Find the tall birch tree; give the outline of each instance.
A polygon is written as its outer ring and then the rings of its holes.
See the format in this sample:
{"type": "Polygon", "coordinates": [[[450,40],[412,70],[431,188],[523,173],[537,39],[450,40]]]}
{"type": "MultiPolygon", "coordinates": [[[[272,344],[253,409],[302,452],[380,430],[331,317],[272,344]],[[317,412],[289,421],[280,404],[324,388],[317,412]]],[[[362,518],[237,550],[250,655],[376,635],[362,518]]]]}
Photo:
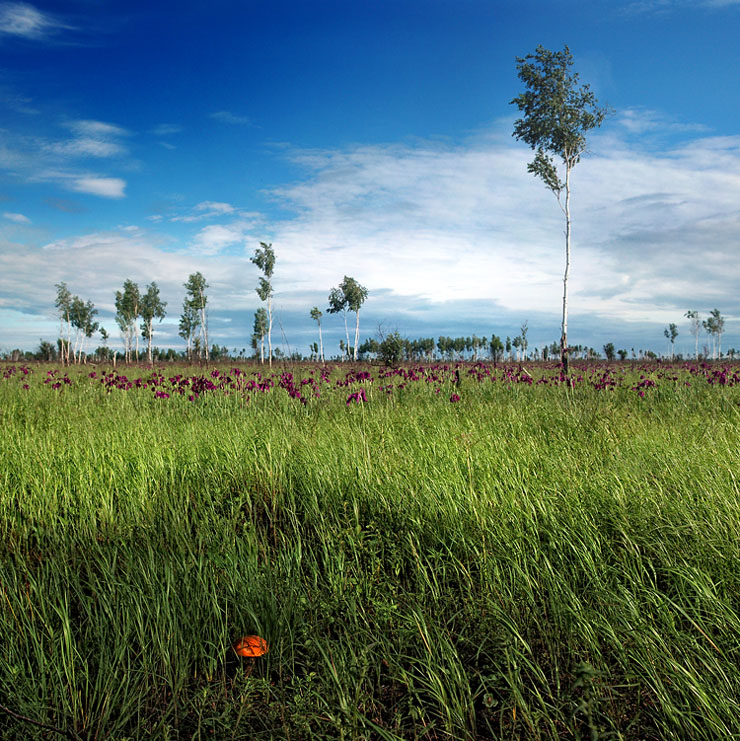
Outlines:
{"type": "Polygon", "coordinates": [[[341,291],[343,292],[348,310],[356,313],[355,338],[353,348],[353,359],[356,363],[358,357],[359,331],[359,314],[362,306],[368,295],[368,290],[354,279],[345,275],[340,287],[341,291]]]}
{"type": "Polygon", "coordinates": [[[267,306],[267,316],[268,320],[267,329],[269,366],[271,367],[273,354],[271,338],[272,322],[273,324],[272,301],[273,294],[272,277],[274,272],[275,258],[275,254],[271,243],[260,242],[260,247],[256,249],[254,255],[250,260],[262,271],[263,275],[260,279],[256,291],[259,297],[267,306]]]}
{"type": "Polygon", "coordinates": [[[161,300],[159,289],[156,282],[152,282],[147,288],[146,292],[141,300],[141,317],[143,320],[141,327],[142,337],[147,340],[147,358],[149,363],[152,363],[152,354],[153,322],[155,318],[161,321],[166,315],[165,309],[167,304],[161,300]]]}
{"type": "Polygon", "coordinates": [[[353,311],[356,315],[355,338],[353,350],[353,360],[357,360],[359,337],[359,312],[368,295],[368,290],[353,278],[345,275],[339,286],[331,289],[328,298],[329,304],[328,313],[342,313],[344,318],[345,334],[346,341],[345,346],[348,354],[350,347],[347,320],[347,311],[353,311]]]}
{"type": "Polygon", "coordinates": [[[323,314],[318,307],[312,307],[310,314],[311,318],[316,321],[318,325],[319,337],[319,351],[318,355],[322,363],[324,363],[324,357],[323,344],[321,323],[321,319],[323,314]]]}
{"type": "Polygon", "coordinates": [[[721,358],[721,338],[723,331],[725,321],[719,310],[715,308],[711,311],[708,319],[702,322],[702,326],[712,339],[713,358],[721,358]]]}
{"type": "Polygon", "coordinates": [[[204,276],[199,271],[190,275],[187,282],[184,285],[186,289],[186,297],[185,302],[188,308],[197,318],[197,328],[199,332],[197,340],[194,344],[204,355],[207,363],[210,358],[209,351],[207,313],[206,309],[208,298],[206,292],[208,285],[204,276]]]}
{"type": "Polygon", "coordinates": [[[695,339],[695,360],[698,360],[698,338],[701,328],[701,322],[698,311],[694,310],[689,310],[683,315],[691,321],[691,333],[695,339]]]}
{"type": "Polygon", "coordinates": [[[678,329],[676,323],[670,323],[664,331],[664,336],[669,340],[670,346],[670,360],[673,360],[674,356],[674,351],[675,341],[678,335],[678,329]]]}
{"type": "Polygon", "coordinates": [[[534,53],[517,59],[518,76],[526,87],[525,92],[510,101],[518,107],[523,116],[515,121],[513,136],[529,145],[536,153],[534,159],[528,165],[528,171],[540,178],[556,197],[565,218],[566,257],[563,284],[562,327],[560,345],[561,359],[566,373],[568,369],[568,286],[571,250],[571,213],[570,206],[571,188],[570,179],[572,170],[586,150],[586,133],[601,125],[608,112],[608,108],[600,108],[588,85],[579,86],[579,75],[569,71],[574,61],[567,45],[562,51],[553,52],[539,45],[534,53]],[[559,158],[562,167],[560,172],[554,158],[559,158]]]}
{"type": "Polygon", "coordinates": [[[335,287],[331,289],[328,298],[329,307],[327,309],[327,313],[332,314],[342,313],[343,315],[346,341],[339,345],[342,352],[342,360],[344,360],[345,354],[345,349],[349,347],[349,339],[347,321],[347,303],[346,298],[343,292],[340,288],[335,287]]]}
{"type": "Polygon", "coordinates": [[[126,363],[131,361],[135,339],[136,360],[138,361],[139,352],[138,335],[136,328],[136,323],[140,315],[140,307],[141,297],[138,285],[130,280],[125,280],[123,286],[123,291],[116,291],[115,304],[117,313],[115,318],[124,341],[126,363]]]}
{"type": "Polygon", "coordinates": [[[191,304],[189,299],[186,295],[183,305],[183,311],[179,321],[178,333],[186,342],[186,355],[188,360],[191,361],[193,356],[193,351],[194,339],[198,329],[199,322],[198,313],[191,304]]]}
{"type": "Polygon", "coordinates": [[[60,323],[60,359],[63,364],[69,364],[69,353],[71,341],[72,302],[73,298],[65,282],[56,283],[57,295],[55,305],[59,313],[60,323]]]}
{"type": "Polygon", "coordinates": [[[269,322],[267,310],[262,306],[255,312],[253,328],[253,346],[256,350],[259,343],[259,351],[260,363],[264,363],[264,339],[268,331],[269,322]]]}

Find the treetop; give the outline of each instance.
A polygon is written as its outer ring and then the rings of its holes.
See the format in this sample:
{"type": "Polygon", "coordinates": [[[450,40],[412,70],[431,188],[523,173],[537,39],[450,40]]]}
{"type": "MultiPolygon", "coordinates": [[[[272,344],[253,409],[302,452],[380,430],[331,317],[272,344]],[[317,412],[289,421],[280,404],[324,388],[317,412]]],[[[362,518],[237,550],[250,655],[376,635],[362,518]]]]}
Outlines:
{"type": "Polygon", "coordinates": [[[557,194],[564,186],[557,174],[553,160],[553,156],[561,159],[568,170],[578,162],[586,147],[586,133],[592,129],[600,126],[609,111],[608,107],[599,107],[597,99],[587,84],[579,85],[579,74],[570,70],[573,64],[573,58],[568,46],[561,51],[550,51],[539,44],[534,54],[517,58],[518,77],[527,86],[525,91],[510,102],[517,106],[523,115],[515,121],[513,136],[529,145],[536,153],[534,160],[528,165],[528,170],[543,180],[547,186],[557,194]]]}

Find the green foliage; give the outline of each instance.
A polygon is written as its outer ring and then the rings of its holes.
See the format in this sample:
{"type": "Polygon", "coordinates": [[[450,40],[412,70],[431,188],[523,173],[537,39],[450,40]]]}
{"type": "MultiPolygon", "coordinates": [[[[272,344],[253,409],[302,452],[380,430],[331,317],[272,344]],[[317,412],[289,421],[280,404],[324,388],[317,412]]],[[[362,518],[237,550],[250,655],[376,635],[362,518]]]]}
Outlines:
{"type": "Polygon", "coordinates": [[[255,312],[253,328],[254,335],[260,340],[266,336],[268,328],[268,317],[266,309],[261,307],[255,312]]]}
{"type": "Polygon", "coordinates": [[[206,308],[208,300],[207,292],[208,284],[204,276],[199,271],[189,275],[188,279],[184,286],[186,290],[186,295],[183,302],[183,310],[179,324],[179,335],[187,341],[187,358],[191,358],[194,351],[199,354],[204,353],[207,361],[209,357],[209,352],[207,318],[206,308]]]}
{"type": "Polygon", "coordinates": [[[187,281],[184,285],[186,290],[186,301],[190,308],[196,311],[200,312],[204,311],[207,304],[208,298],[206,292],[208,285],[204,276],[198,271],[189,276],[187,281]]]}
{"type": "Polygon", "coordinates": [[[489,347],[491,356],[494,361],[500,361],[503,357],[504,345],[500,337],[494,334],[491,338],[489,347]]]}
{"type": "Polygon", "coordinates": [[[274,271],[275,259],[275,254],[271,243],[260,242],[260,248],[256,248],[254,256],[250,260],[262,271],[268,283],[272,277],[274,271]]]}
{"type": "Polygon", "coordinates": [[[586,133],[602,124],[608,110],[598,106],[596,98],[588,85],[579,86],[579,74],[569,71],[573,64],[572,54],[567,46],[561,51],[553,52],[539,45],[534,53],[517,59],[518,76],[526,87],[525,92],[510,101],[518,107],[523,116],[515,121],[513,136],[529,145],[536,153],[534,160],[528,166],[528,170],[543,180],[547,187],[559,196],[566,184],[560,179],[553,156],[558,157],[568,171],[577,163],[586,148],[586,133]]]}
{"type": "Polygon", "coordinates": [[[347,304],[346,299],[343,293],[340,289],[335,287],[331,289],[328,298],[329,306],[326,313],[333,314],[343,312],[347,310],[347,304]]]}
{"type": "Polygon", "coordinates": [[[150,339],[152,334],[152,324],[154,319],[159,319],[160,321],[165,318],[167,302],[163,302],[160,297],[159,289],[155,281],[148,285],[145,293],[141,300],[141,318],[145,321],[142,325],[142,336],[146,339],[150,339]]]}
{"type": "Polygon", "coordinates": [[[397,331],[385,336],[379,344],[377,352],[378,358],[388,366],[395,366],[399,364],[404,356],[404,340],[397,331]]]}
{"type": "Polygon", "coordinates": [[[614,343],[610,342],[603,346],[604,355],[608,361],[613,361],[615,357],[616,352],[615,348],[614,343]]]}
{"type": "Polygon", "coordinates": [[[117,311],[116,320],[121,331],[127,331],[136,321],[140,315],[141,307],[141,299],[139,286],[128,278],[123,285],[123,291],[117,291],[115,297],[115,306],[117,311]]]}

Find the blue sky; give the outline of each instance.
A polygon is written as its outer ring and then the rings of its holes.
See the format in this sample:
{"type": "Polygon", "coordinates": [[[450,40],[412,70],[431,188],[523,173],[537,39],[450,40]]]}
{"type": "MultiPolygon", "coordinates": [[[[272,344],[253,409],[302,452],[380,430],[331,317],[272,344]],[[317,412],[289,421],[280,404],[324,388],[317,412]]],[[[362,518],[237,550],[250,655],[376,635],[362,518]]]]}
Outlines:
{"type": "MultiPolygon", "coordinates": [[[[259,273],[249,259],[261,241],[273,242],[277,257],[275,276],[275,344],[306,352],[316,333],[308,311],[327,307],[327,294],[347,273],[370,289],[361,317],[362,337],[396,329],[406,336],[515,335],[528,320],[530,348],[559,337],[564,247],[562,214],[553,195],[525,169],[532,152],[510,136],[517,111],[509,102],[522,90],[514,61],[541,44],[554,50],[569,45],[582,80],[615,112],[590,139],[590,151],[573,172],[573,238],[569,340],[574,344],[667,350],[663,330],[671,321],[679,324],[678,351],[694,350],[685,311],[720,309],[727,319],[723,347],[740,347],[740,98],[738,94],[740,0],[537,1],[455,0],[281,0],[156,3],[67,0],[60,2],[0,2],[0,350],[37,347],[40,339],[56,339],[55,284],[65,280],[74,294],[93,301],[116,346],[113,297],[125,279],[159,283],[169,316],[155,328],[155,344],[178,347],[177,327],[187,275],[199,269],[209,281],[210,335],[229,348],[249,346],[259,273]]],[[[323,328],[330,353],[344,334],[340,319],[326,315],[323,328]]]]}

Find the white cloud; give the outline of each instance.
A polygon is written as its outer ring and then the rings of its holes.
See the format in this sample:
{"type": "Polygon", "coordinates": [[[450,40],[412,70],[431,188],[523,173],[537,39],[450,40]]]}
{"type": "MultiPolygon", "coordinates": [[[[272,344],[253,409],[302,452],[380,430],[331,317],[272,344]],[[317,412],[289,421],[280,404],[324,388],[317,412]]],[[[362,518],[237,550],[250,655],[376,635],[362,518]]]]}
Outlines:
{"type": "Polygon", "coordinates": [[[707,8],[707,9],[724,8],[740,4],[740,0],[637,0],[624,6],[623,12],[629,14],[663,14],[684,9],[707,8]]]}
{"type": "Polygon", "coordinates": [[[27,115],[36,115],[41,112],[32,106],[33,100],[32,98],[16,93],[10,90],[1,89],[0,96],[2,103],[12,110],[27,115]]]}
{"type": "MultiPolygon", "coordinates": [[[[293,152],[293,160],[308,169],[305,180],[273,191],[285,207],[297,210],[297,219],[275,225],[273,237],[278,254],[278,270],[302,288],[336,284],[344,273],[353,275],[372,290],[389,289],[394,295],[433,301],[486,300],[524,316],[533,311],[559,313],[564,262],[563,218],[553,195],[525,169],[532,153],[511,143],[502,135],[467,142],[457,147],[431,145],[358,147],[340,151],[293,152]]],[[[736,242],[740,227],[740,137],[699,137],[658,153],[632,146],[613,132],[592,138],[591,155],[573,171],[573,258],[571,274],[571,312],[624,321],[675,321],[685,303],[721,305],[726,312],[740,314],[735,286],[740,282],[740,262],[736,258],[736,242]]]]}
{"type": "Polygon", "coordinates": [[[222,251],[226,248],[244,241],[244,225],[238,224],[228,225],[209,225],[200,230],[193,240],[193,247],[197,253],[207,255],[214,255],[222,251]]]}
{"type": "Polygon", "coordinates": [[[81,136],[103,139],[115,137],[128,136],[130,132],[122,127],[109,123],[93,120],[76,120],[66,124],[72,131],[81,136]]]}
{"type": "Polygon", "coordinates": [[[233,213],[235,209],[232,205],[224,202],[205,201],[198,204],[194,207],[195,210],[207,213],[209,215],[214,215],[216,214],[220,215],[233,213]]]}
{"type": "MultiPolygon", "coordinates": [[[[181,343],[176,329],[184,294],[183,285],[189,274],[200,270],[209,282],[209,305],[212,309],[214,327],[219,325],[220,313],[235,310],[252,312],[258,301],[256,294],[244,286],[244,276],[251,266],[245,257],[220,255],[216,258],[197,256],[189,252],[172,250],[173,240],[131,225],[105,231],[91,232],[45,244],[42,248],[4,241],[0,233],[0,273],[3,277],[0,299],[0,323],[17,330],[12,338],[4,331],[2,345],[37,347],[40,336],[53,341],[58,324],[55,320],[54,285],[65,280],[72,292],[92,301],[100,311],[99,319],[112,336],[111,346],[118,345],[118,332],[114,319],[116,290],[120,290],[124,280],[130,278],[143,287],[151,281],[158,283],[164,300],[168,302],[168,317],[157,328],[157,345],[178,347],[181,343]],[[9,310],[20,311],[27,321],[21,326],[15,315],[10,317],[9,310]]],[[[233,331],[240,346],[246,344],[248,335],[240,326],[233,331]]]]}
{"type": "Polygon", "coordinates": [[[150,133],[156,136],[166,136],[175,134],[179,133],[183,131],[183,127],[179,125],[175,124],[171,124],[163,123],[165,124],[160,124],[150,130],[150,133]]]}
{"type": "Polygon", "coordinates": [[[65,157],[84,157],[88,156],[102,158],[118,156],[124,155],[127,150],[120,144],[114,141],[85,137],[80,137],[74,139],[62,142],[54,143],[51,147],[54,152],[65,157]]]}
{"type": "Polygon", "coordinates": [[[127,154],[127,148],[119,141],[122,137],[130,135],[126,129],[112,124],[93,120],[78,120],[69,122],[65,125],[76,135],[73,139],[50,144],[49,149],[55,153],[70,158],[91,156],[100,158],[120,156],[127,154]]]}
{"type": "Polygon", "coordinates": [[[637,135],[654,134],[699,133],[709,132],[707,126],[700,124],[678,122],[657,111],[644,108],[627,108],[620,111],[616,117],[616,123],[625,129],[628,133],[637,135]]]}
{"type": "Polygon", "coordinates": [[[13,213],[5,212],[3,215],[4,218],[13,222],[23,224],[30,224],[31,220],[23,214],[17,213],[13,213]]]}
{"type": "Polygon", "coordinates": [[[108,198],[121,198],[125,196],[124,190],[126,185],[125,180],[119,178],[101,177],[83,177],[70,180],[66,186],[71,190],[78,192],[86,193],[108,198]]]}
{"type": "Polygon", "coordinates": [[[252,121],[250,117],[236,114],[225,110],[210,113],[210,117],[224,123],[240,125],[251,125],[252,121]]]}
{"type": "Polygon", "coordinates": [[[48,13],[40,11],[31,5],[21,2],[8,2],[0,4],[0,34],[35,40],[41,40],[59,31],[72,28],[48,13]]]}
{"type": "Polygon", "coordinates": [[[199,203],[193,207],[186,213],[170,217],[168,221],[188,223],[229,216],[256,219],[260,215],[253,213],[239,210],[234,206],[225,202],[207,201],[199,203]]]}
{"type": "MultiPolygon", "coordinates": [[[[82,160],[122,157],[128,154],[126,147],[121,143],[121,138],[129,135],[129,131],[113,124],[92,120],[75,120],[62,124],[76,136],[68,139],[60,140],[0,130],[0,170],[4,170],[14,177],[31,183],[46,182],[56,183],[67,189],[113,198],[124,197],[125,180],[81,168],[77,161],[82,160]]],[[[131,163],[124,160],[121,164],[131,167],[131,163]]]]}

